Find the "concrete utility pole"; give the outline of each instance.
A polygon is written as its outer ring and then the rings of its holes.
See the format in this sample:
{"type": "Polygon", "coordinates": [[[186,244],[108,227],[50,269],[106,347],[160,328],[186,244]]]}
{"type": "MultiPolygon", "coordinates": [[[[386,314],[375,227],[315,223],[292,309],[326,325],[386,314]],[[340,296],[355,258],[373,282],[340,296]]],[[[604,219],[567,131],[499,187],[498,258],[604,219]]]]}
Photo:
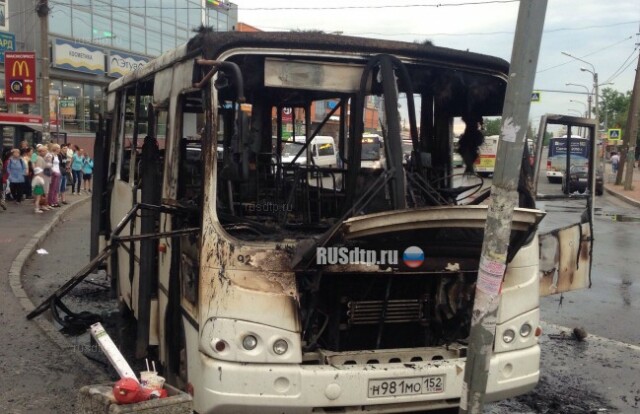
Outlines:
{"type": "Polygon", "coordinates": [[[521,0],[512,52],[510,71],[502,117],[501,133],[497,151],[497,158],[491,191],[491,201],[489,205],[476,287],[469,346],[459,409],[460,414],[481,414],[483,409],[496,326],[497,314],[501,288],[506,268],[507,252],[510,241],[513,213],[518,201],[517,189],[533,88],[547,4],[547,0],[521,0]]]}
{"type": "Polygon", "coordinates": [[[41,88],[42,102],[41,107],[43,127],[43,139],[50,139],[50,119],[49,96],[50,81],[49,80],[49,67],[50,63],[49,58],[48,32],[49,30],[48,19],[49,11],[48,0],[39,0],[39,1],[36,7],[36,11],[40,19],[40,41],[41,63],[41,88]]]}
{"type": "Polygon", "coordinates": [[[626,164],[624,158],[624,151],[619,164],[624,167],[619,169],[616,183],[621,179],[623,169],[626,168],[626,172],[624,184],[624,190],[632,190],[632,185],[635,156],[635,150],[638,131],[638,112],[640,109],[640,59],[639,57],[634,83],[625,131],[624,141],[627,149],[626,156],[626,164]]]}

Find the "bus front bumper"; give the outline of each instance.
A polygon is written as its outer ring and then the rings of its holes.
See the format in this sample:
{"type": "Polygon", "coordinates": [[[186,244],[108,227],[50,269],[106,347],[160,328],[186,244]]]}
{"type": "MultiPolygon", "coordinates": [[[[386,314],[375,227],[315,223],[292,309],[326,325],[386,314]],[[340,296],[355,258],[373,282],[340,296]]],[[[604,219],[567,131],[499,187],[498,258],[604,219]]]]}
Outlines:
{"type": "MultiPolygon", "coordinates": [[[[324,412],[323,408],[347,413],[352,412],[386,413],[435,409],[458,406],[464,375],[465,359],[460,359],[402,364],[350,365],[342,366],[254,364],[232,363],[213,359],[201,353],[203,371],[201,381],[194,381],[195,389],[196,410],[200,413],[301,413],[324,412]],[[426,376],[444,376],[444,387],[441,392],[429,394],[383,396],[372,396],[372,386],[381,382],[369,383],[373,380],[392,380],[405,379],[411,381],[426,376]]],[[[524,349],[492,355],[486,401],[494,401],[525,393],[534,388],[539,379],[540,345],[536,345],[524,349]]]]}

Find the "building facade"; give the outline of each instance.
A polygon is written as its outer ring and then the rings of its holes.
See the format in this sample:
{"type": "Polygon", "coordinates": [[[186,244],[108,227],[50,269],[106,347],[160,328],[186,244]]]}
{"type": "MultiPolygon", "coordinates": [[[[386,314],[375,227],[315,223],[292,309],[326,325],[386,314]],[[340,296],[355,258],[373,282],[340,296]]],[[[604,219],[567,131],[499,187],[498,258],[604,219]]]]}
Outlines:
{"type": "Polygon", "coordinates": [[[104,105],[104,89],[110,82],[144,64],[155,57],[186,42],[193,34],[193,30],[201,25],[211,26],[218,31],[234,30],[237,23],[237,6],[227,2],[211,0],[0,0],[0,64],[0,112],[31,114],[41,115],[43,107],[49,110],[52,132],[56,127],[72,136],[93,136],[97,127],[98,116],[104,105]],[[35,51],[37,64],[37,101],[33,104],[7,104],[5,100],[5,76],[10,68],[4,68],[4,50],[35,51]],[[43,4],[48,4],[48,43],[44,51],[40,48],[41,24],[36,9],[43,4]],[[42,56],[49,56],[49,105],[42,101],[42,56]]]}

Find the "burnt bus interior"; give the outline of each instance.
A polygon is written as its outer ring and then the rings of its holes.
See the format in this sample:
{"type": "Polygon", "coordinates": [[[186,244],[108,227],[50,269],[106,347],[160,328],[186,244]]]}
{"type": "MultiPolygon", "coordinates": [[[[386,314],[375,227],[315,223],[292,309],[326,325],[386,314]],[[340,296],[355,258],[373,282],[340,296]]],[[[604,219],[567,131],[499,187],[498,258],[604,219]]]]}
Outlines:
{"type": "MultiPolygon", "coordinates": [[[[456,208],[459,194],[470,188],[455,188],[451,162],[454,117],[464,117],[475,130],[481,117],[501,114],[509,65],[500,59],[423,44],[411,44],[310,33],[202,33],[187,45],[191,55],[227,62],[223,67],[200,62],[194,69],[193,85],[204,82],[214,71],[214,88],[206,87],[181,95],[182,139],[176,203],[193,214],[174,217],[174,229],[199,225],[201,218],[204,174],[216,174],[216,213],[224,229],[237,239],[273,242],[291,251],[292,269],[296,271],[300,319],[307,363],[323,363],[331,352],[443,346],[462,341],[468,336],[475,283],[484,229],[452,225],[396,230],[362,236],[347,231],[348,220],[375,214],[389,215],[409,209],[419,212],[456,208]],[[395,249],[401,253],[409,246],[420,246],[433,260],[416,271],[400,263],[383,266],[316,266],[313,258],[317,246],[369,249],[395,249]],[[376,169],[362,167],[363,112],[373,101],[379,110],[386,164],[376,169]],[[307,144],[300,145],[298,156],[307,162],[282,162],[284,108],[293,108],[293,125],[300,125],[307,144]],[[334,136],[337,167],[316,166],[309,145],[314,136],[334,136]],[[327,100],[335,103],[319,124],[311,124],[311,108],[326,107],[327,100]],[[402,128],[410,130],[411,154],[403,153],[402,128]],[[446,269],[448,263],[458,263],[455,269],[446,269]],[[217,123],[207,122],[217,113],[217,123]]],[[[182,264],[182,278],[193,277],[198,262],[195,238],[183,238],[189,265],[182,264]]],[[[531,226],[514,229],[511,258],[536,229],[531,226]]],[[[521,195],[521,207],[533,208],[531,197],[521,195]]],[[[462,203],[479,204],[487,198],[488,193],[462,203]]],[[[150,97],[154,88],[146,83],[138,89],[150,97]]],[[[167,115],[156,109],[155,122],[167,115]]],[[[343,363],[356,363],[347,357],[343,363]]]]}

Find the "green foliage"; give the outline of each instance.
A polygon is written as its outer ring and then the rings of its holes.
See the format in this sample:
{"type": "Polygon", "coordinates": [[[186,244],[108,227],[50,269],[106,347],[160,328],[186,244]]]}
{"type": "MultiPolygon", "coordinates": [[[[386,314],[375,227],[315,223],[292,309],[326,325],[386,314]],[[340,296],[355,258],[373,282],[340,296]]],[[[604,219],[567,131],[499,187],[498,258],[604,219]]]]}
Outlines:
{"type": "Polygon", "coordinates": [[[553,133],[546,131],[543,140],[543,146],[548,146],[549,144],[549,140],[553,137],[553,133]]]}
{"type": "Polygon", "coordinates": [[[501,126],[501,118],[496,118],[494,119],[485,119],[484,122],[484,136],[498,135],[500,134],[501,126]]]}
{"type": "Polygon", "coordinates": [[[624,94],[610,88],[606,88],[601,91],[601,95],[599,98],[599,117],[601,121],[606,128],[625,128],[627,119],[631,96],[631,91],[628,91],[624,94]],[[604,125],[605,120],[608,124],[604,125]]]}
{"type": "MultiPolygon", "coordinates": [[[[606,88],[601,91],[601,95],[599,98],[599,118],[601,123],[605,129],[616,128],[622,129],[622,136],[626,137],[626,126],[629,113],[629,109],[631,101],[631,91],[628,91],[624,94],[610,88],[606,88]]],[[[640,142],[640,128],[636,138],[636,142],[640,142]]]]}

